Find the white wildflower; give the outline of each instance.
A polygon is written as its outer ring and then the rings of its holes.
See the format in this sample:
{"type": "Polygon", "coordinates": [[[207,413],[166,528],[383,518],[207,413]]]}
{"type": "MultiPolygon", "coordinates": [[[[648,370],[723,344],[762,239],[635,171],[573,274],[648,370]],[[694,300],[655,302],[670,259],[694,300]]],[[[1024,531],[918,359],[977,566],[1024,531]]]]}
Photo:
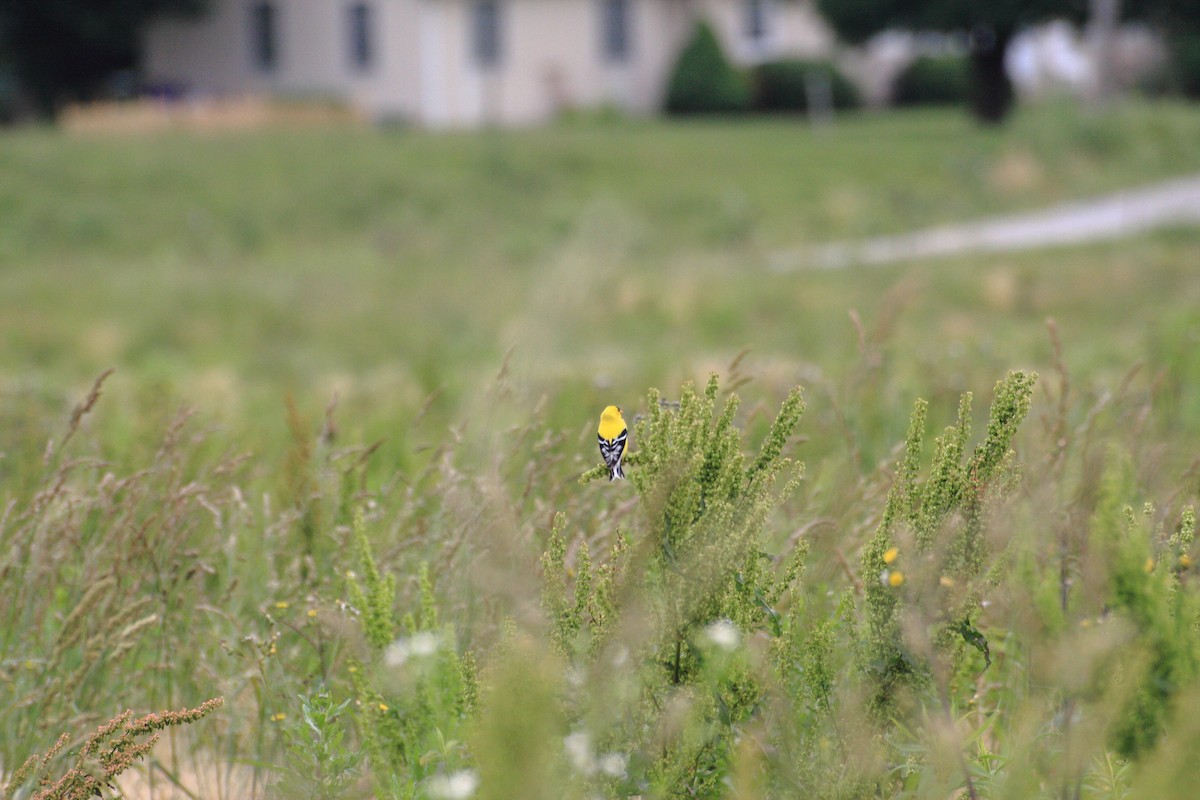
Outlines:
{"type": "Polygon", "coordinates": [[[567,667],[565,676],[568,684],[573,688],[578,689],[584,688],[587,684],[588,676],[585,670],[574,666],[567,667]]]}
{"type": "Polygon", "coordinates": [[[614,778],[622,778],[626,776],[627,758],[624,754],[617,752],[609,752],[600,756],[598,760],[598,768],[600,772],[607,776],[614,778]]]}
{"type": "Polygon", "coordinates": [[[416,657],[424,657],[432,655],[437,651],[439,644],[437,636],[430,632],[418,632],[409,638],[409,654],[416,657]]]}
{"type": "Polygon", "coordinates": [[[738,647],[740,640],[740,634],[736,626],[729,619],[722,619],[707,625],[706,635],[712,643],[725,650],[732,650],[738,647]]]}
{"type": "Polygon", "coordinates": [[[585,731],[575,731],[564,738],[564,748],[571,763],[577,771],[589,775],[594,769],[594,761],[592,751],[592,744],[590,735],[585,731]]]}
{"type": "Polygon", "coordinates": [[[430,779],[428,786],[430,796],[442,800],[465,800],[473,795],[479,784],[478,774],[471,770],[462,770],[446,775],[437,775],[430,779]]]}
{"type": "Polygon", "coordinates": [[[407,641],[402,638],[391,643],[385,651],[384,658],[386,665],[390,667],[402,667],[409,657],[409,649],[407,641]]]}
{"type": "Polygon", "coordinates": [[[433,655],[439,647],[439,640],[435,634],[428,632],[419,632],[410,637],[398,639],[390,644],[384,653],[385,663],[390,667],[401,667],[411,658],[423,658],[433,655]]]}
{"type": "Polygon", "coordinates": [[[614,667],[621,668],[628,662],[630,654],[628,648],[622,645],[617,645],[614,649],[612,655],[611,660],[614,667]]]}

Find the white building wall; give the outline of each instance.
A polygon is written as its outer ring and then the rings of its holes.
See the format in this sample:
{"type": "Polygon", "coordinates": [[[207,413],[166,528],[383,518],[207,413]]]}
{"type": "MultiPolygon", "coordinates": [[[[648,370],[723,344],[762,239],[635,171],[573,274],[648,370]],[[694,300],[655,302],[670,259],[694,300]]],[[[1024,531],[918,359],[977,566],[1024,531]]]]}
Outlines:
{"type": "Polygon", "coordinates": [[[736,64],[751,65],[774,59],[787,57],[816,58],[831,56],[836,44],[836,36],[816,11],[811,0],[762,0],[762,11],[765,24],[763,34],[757,39],[750,36],[748,25],[748,0],[699,0],[698,13],[710,21],[728,58],[736,64]]]}
{"type": "Polygon", "coordinates": [[[821,16],[815,7],[813,0],[801,0],[797,2],[776,3],[777,8],[775,17],[778,28],[777,40],[778,55],[808,58],[830,58],[834,55],[837,45],[837,36],[832,28],[821,16]]]}
{"type": "Polygon", "coordinates": [[[650,111],[654,80],[641,66],[658,48],[642,39],[652,28],[639,16],[658,2],[630,1],[630,52],[627,60],[616,64],[605,59],[602,47],[600,0],[500,0],[500,56],[498,64],[488,68],[478,64],[473,48],[475,1],[471,0],[421,0],[421,119],[436,127],[467,127],[481,125],[522,125],[543,122],[568,109],[594,107],[609,103],[634,111],[650,111]]]}
{"type": "Polygon", "coordinates": [[[417,0],[418,36],[418,87],[416,107],[417,121],[426,126],[437,128],[473,127],[486,122],[485,94],[495,90],[490,81],[486,87],[483,74],[471,68],[470,7],[462,0],[417,0]]]}
{"type": "Polygon", "coordinates": [[[250,30],[246,12],[236,0],[210,0],[209,9],[203,17],[196,19],[164,19],[153,24],[144,40],[143,69],[150,82],[174,84],[201,94],[228,94],[269,90],[269,83],[251,69],[249,36],[250,30]]]}
{"type": "Polygon", "coordinates": [[[422,123],[435,127],[447,127],[455,121],[451,106],[451,82],[447,74],[454,56],[450,51],[452,29],[451,16],[448,3],[417,2],[417,60],[418,68],[416,116],[422,123]]]}
{"type": "Polygon", "coordinates": [[[695,23],[695,15],[691,0],[635,0],[634,29],[634,61],[631,79],[633,85],[631,110],[641,113],[656,113],[663,108],[669,76],[680,51],[690,36],[695,23]]]}
{"type": "MultiPolygon", "coordinates": [[[[373,63],[364,70],[354,68],[350,58],[349,29],[344,30],[341,36],[342,62],[339,68],[345,73],[345,97],[356,106],[381,119],[414,121],[418,119],[420,54],[419,9],[417,0],[377,0],[372,4],[373,12],[372,44],[373,63]]],[[[342,21],[343,27],[348,26],[348,21],[342,21]]]]}
{"type": "Polygon", "coordinates": [[[700,15],[710,19],[730,58],[744,64],[784,55],[819,55],[832,47],[832,36],[813,11],[811,0],[767,0],[767,34],[757,44],[747,36],[745,0],[628,0],[628,57],[616,63],[604,57],[601,0],[500,0],[500,61],[493,69],[480,68],[473,50],[475,0],[370,0],[373,62],[366,70],[355,69],[350,57],[349,0],[276,0],[276,67],[266,71],[254,63],[251,17],[252,0],[210,0],[208,15],[196,20],[164,20],[152,26],[145,40],[145,73],[149,81],[175,83],[199,95],[262,94],[342,98],[378,118],[398,118],[435,128],[533,124],[550,119],[562,110],[612,105],[637,114],[660,110],[671,68],[700,15]]]}
{"type": "Polygon", "coordinates": [[[277,45],[279,53],[277,68],[279,88],[291,94],[300,95],[336,94],[345,87],[348,70],[345,48],[346,37],[344,3],[327,0],[276,0],[278,19],[277,45]]]}

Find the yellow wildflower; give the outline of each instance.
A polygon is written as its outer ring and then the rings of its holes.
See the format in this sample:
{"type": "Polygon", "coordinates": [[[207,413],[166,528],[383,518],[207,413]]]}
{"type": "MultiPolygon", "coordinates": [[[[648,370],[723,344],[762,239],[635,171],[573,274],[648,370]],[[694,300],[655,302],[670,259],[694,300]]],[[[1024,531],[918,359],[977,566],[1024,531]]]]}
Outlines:
{"type": "Polygon", "coordinates": [[[898,557],[898,547],[892,547],[883,554],[883,559],[886,564],[892,564],[898,557]]]}

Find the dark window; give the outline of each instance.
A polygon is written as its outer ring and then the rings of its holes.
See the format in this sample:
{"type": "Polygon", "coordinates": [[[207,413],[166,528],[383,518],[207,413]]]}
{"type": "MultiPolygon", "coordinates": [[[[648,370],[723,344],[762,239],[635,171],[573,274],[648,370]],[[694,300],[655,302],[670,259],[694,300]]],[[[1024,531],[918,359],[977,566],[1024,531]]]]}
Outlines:
{"type": "Polygon", "coordinates": [[[603,52],[606,59],[613,62],[620,62],[626,60],[629,54],[629,0],[600,0],[602,19],[603,52]]]}
{"type": "Polygon", "coordinates": [[[765,38],[767,31],[767,0],[745,0],[745,18],[746,34],[752,41],[759,42],[765,38]]]}
{"type": "Polygon", "coordinates": [[[474,7],[473,32],[473,53],[477,65],[484,68],[496,67],[501,58],[501,40],[500,0],[476,0],[474,7]]]}
{"type": "Polygon", "coordinates": [[[374,60],[374,54],[372,30],[372,8],[366,3],[354,3],[349,8],[349,39],[351,64],[356,70],[363,71],[370,69],[374,60]]]}
{"type": "Polygon", "coordinates": [[[277,25],[277,15],[274,5],[268,2],[260,2],[251,7],[251,43],[253,50],[252,55],[255,66],[264,71],[271,71],[277,66],[278,58],[277,25]]]}

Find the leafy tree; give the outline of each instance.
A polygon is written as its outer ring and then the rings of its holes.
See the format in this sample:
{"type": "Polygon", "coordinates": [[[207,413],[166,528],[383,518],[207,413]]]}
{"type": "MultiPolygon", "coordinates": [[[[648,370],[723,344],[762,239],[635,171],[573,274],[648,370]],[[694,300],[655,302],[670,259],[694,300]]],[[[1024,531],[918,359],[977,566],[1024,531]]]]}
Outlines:
{"type": "Polygon", "coordinates": [[[998,122],[1004,119],[1013,104],[1013,89],[1004,67],[1005,54],[1012,37],[1021,27],[1054,17],[1066,17],[1081,21],[1086,11],[1086,0],[994,0],[984,3],[967,0],[937,0],[933,2],[918,0],[817,0],[820,10],[844,38],[852,42],[860,42],[887,28],[902,28],[914,30],[956,30],[969,32],[972,88],[970,99],[972,112],[984,122],[998,122]]]}
{"type": "Polygon", "coordinates": [[[957,55],[935,56],[924,56],[917,58],[897,76],[893,87],[892,102],[898,106],[943,105],[962,105],[970,96],[970,75],[969,66],[966,59],[957,55]]]}
{"type": "Polygon", "coordinates": [[[15,78],[39,115],[50,117],[61,102],[94,97],[104,82],[115,70],[136,66],[139,38],[149,21],[159,14],[195,12],[203,6],[202,0],[0,0],[0,51],[6,52],[15,78]]]}
{"type": "Polygon", "coordinates": [[[1172,62],[1169,69],[1174,88],[1193,99],[1200,98],[1200,0],[1127,0],[1139,11],[1156,23],[1166,35],[1172,49],[1172,62]]]}
{"type": "Polygon", "coordinates": [[[669,82],[665,106],[669,114],[705,114],[745,112],[750,109],[753,98],[748,82],[727,60],[711,27],[702,21],[697,24],[691,40],[680,53],[669,82]]]}
{"type": "Polygon", "coordinates": [[[832,106],[837,109],[852,108],[860,104],[856,87],[830,62],[793,59],[782,59],[763,63],[754,68],[755,102],[757,110],[772,112],[804,112],[808,110],[809,98],[809,85],[814,75],[823,77],[828,84],[832,106]]]}
{"type": "MultiPolygon", "coordinates": [[[[1007,49],[1015,34],[1025,27],[1050,19],[1066,19],[1080,23],[1087,18],[1095,0],[938,0],[818,0],[819,9],[844,39],[856,44],[887,28],[918,30],[962,31],[969,34],[971,71],[970,107],[973,113],[983,122],[996,123],[1002,121],[1011,109],[1014,97],[1012,86],[1004,67],[1007,49]]],[[[1171,33],[1200,26],[1200,0],[1125,0],[1121,7],[1122,17],[1144,19],[1171,33]]]]}

